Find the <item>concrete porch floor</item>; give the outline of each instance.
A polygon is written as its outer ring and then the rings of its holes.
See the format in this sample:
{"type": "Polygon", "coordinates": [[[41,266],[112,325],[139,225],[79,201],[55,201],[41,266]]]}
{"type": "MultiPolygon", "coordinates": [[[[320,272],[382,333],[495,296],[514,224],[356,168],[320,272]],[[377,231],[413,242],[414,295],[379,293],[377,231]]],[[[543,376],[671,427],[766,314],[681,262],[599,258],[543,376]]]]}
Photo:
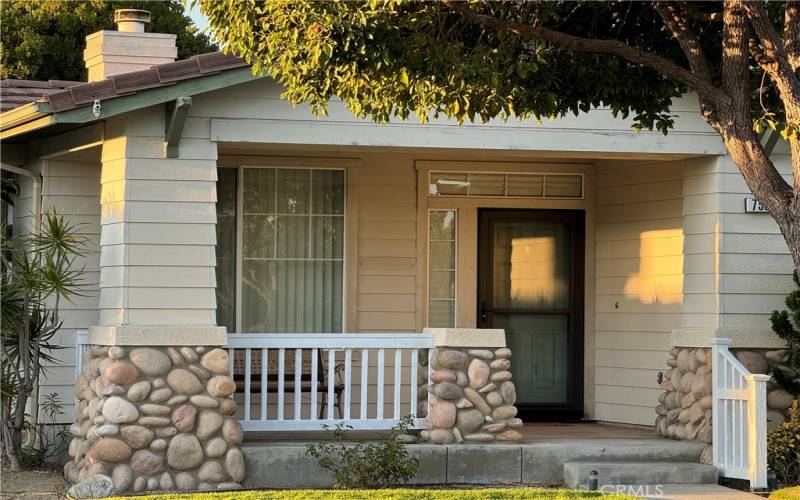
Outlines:
{"type": "MultiPolygon", "coordinates": [[[[522,428],[522,443],[437,445],[431,444],[413,444],[408,446],[409,453],[420,461],[418,472],[409,484],[418,485],[470,484],[476,485],[528,484],[541,485],[559,485],[565,482],[564,471],[569,467],[599,464],[613,465],[607,481],[624,480],[621,484],[686,483],[716,483],[716,473],[711,467],[699,464],[700,455],[704,447],[702,443],[676,441],[657,437],[652,430],[602,424],[530,423],[522,428]],[[638,468],[627,467],[638,463],[638,468]],[[628,469],[642,472],[630,473],[628,469]]],[[[244,483],[246,488],[298,488],[329,487],[333,484],[331,475],[319,468],[315,459],[306,456],[306,444],[324,438],[324,433],[248,433],[242,448],[249,473],[244,483]]],[[[354,439],[376,439],[379,433],[352,433],[354,439]]]]}
{"type": "MultiPolygon", "coordinates": [[[[527,423],[519,430],[523,437],[521,443],[498,443],[499,446],[532,443],[538,443],[556,440],[597,439],[651,439],[661,441],[665,439],[655,435],[654,430],[645,428],[596,423],[569,423],[538,422],[527,423]]],[[[245,440],[246,444],[251,444],[267,442],[299,442],[304,443],[313,441],[331,439],[330,435],[322,431],[300,431],[296,432],[247,432],[245,440]]],[[[348,435],[357,440],[369,440],[380,439],[386,432],[350,431],[348,435]]]]}

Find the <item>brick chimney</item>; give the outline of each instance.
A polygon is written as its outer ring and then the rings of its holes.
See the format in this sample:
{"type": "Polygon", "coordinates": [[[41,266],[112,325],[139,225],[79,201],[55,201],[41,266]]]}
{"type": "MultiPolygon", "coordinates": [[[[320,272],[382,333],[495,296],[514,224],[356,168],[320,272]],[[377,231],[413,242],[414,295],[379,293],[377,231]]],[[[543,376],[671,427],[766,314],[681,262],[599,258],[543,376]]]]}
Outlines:
{"type": "Polygon", "coordinates": [[[146,69],[152,66],[175,61],[177,55],[176,34],[147,33],[144,28],[150,21],[150,11],[134,9],[121,9],[115,11],[115,21],[118,31],[99,31],[86,37],[87,46],[84,53],[85,64],[88,70],[88,82],[103,80],[113,75],[146,69]]]}

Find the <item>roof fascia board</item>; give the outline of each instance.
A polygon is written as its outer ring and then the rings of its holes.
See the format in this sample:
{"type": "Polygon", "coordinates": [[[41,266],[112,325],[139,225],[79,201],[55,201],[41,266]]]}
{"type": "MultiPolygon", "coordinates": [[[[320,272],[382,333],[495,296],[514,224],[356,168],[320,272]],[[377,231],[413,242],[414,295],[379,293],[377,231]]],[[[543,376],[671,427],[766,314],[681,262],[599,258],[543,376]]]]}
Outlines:
{"type": "Polygon", "coordinates": [[[44,114],[40,117],[24,123],[16,127],[0,131],[0,140],[5,140],[15,136],[43,128],[56,123],[55,116],[52,114],[44,114]]]}
{"type": "Polygon", "coordinates": [[[49,103],[35,101],[0,114],[0,130],[4,131],[18,126],[44,116],[52,111],[49,103]]]}
{"type": "Polygon", "coordinates": [[[131,95],[100,101],[100,109],[99,116],[95,116],[92,103],[79,108],[54,113],[55,123],[84,123],[107,118],[139,109],[175,100],[178,96],[189,96],[207,92],[249,81],[260,79],[265,76],[253,76],[250,66],[223,71],[219,73],[205,77],[192,79],[176,83],[172,85],[143,90],[131,95]]]}

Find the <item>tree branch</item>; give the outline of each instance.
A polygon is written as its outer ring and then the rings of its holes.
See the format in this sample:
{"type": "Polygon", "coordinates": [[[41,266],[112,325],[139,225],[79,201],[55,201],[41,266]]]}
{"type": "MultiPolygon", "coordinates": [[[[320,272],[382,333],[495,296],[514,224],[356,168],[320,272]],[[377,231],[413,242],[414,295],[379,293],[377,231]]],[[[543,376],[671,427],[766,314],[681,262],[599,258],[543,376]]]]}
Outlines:
{"type": "Polygon", "coordinates": [[[679,11],[674,4],[661,1],[657,1],[651,4],[662,19],[664,23],[670,30],[682,49],[689,63],[691,71],[704,80],[711,82],[711,74],[699,40],[686,24],[679,11]]]}
{"type": "Polygon", "coordinates": [[[784,48],[784,44],[770,22],[763,5],[756,2],[744,2],[743,6],[752,27],[760,42],[765,57],[759,63],[768,73],[778,88],[785,106],[788,119],[800,119],[800,83],[794,73],[784,48]]]}
{"type": "Polygon", "coordinates": [[[454,0],[443,0],[442,3],[449,9],[462,15],[466,20],[484,27],[514,33],[522,37],[539,39],[577,52],[602,53],[616,56],[631,62],[649,67],[670,79],[684,84],[694,89],[699,93],[718,103],[730,103],[730,99],[720,89],[689,70],[669,60],[650,52],[638,49],[618,40],[592,39],[571,35],[540,26],[523,24],[479,13],[471,9],[467,3],[454,0]]]}
{"type": "Polygon", "coordinates": [[[800,36],[800,2],[794,1],[790,1],[786,3],[784,14],[784,23],[783,48],[790,63],[793,71],[796,71],[800,65],[800,56],[798,53],[798,36],[800,36]]]}

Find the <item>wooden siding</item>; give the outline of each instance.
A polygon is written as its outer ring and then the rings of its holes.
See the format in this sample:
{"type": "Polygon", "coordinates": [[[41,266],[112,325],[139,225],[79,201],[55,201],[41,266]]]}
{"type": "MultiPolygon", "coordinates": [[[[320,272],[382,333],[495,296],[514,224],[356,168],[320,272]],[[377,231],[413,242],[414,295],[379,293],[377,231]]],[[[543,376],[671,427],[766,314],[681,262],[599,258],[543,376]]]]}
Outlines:
{"type": "Polygon", "coordinates": [[[682,173],[684,162],[645,162],[601,161],[596,164],[595,187],[595,299],[594,368],[594,418],[605,421],[645,425],[653,425],[659,389],[656,380],[656,372],[664,369],[672,329],[680,327],[683,296],[683,252],[682,173]]]}
{"type": "Polygon", "coordinates": [[[102,152],[101,201],[102,207],[101,269],[102,270],[99,325],[210,325],[216,323],[215,274],[216,171],[217,165],[216,145],[204,137],[202,124],[191,123],[180,143],[178,159],[164,159],[164,116],[161,106],[142,110],[108,122],[102,152]]]}
{"type": "MultiPolygon", "coordinates": [[[[48,363],[44,368],[40,383],[39,402],[51,394],[57,394],[63,406],[64,413],[57,418],[58,422],[73,422],[74,397],[72,382],[74,378],[75,352],[75,331],[97,324],[100,274],[99,263],[100,217],[100,166],[97,162],[50,160],[40,160],[26,167],[43,175],[42,196],[42,205],[45,210],[54,210],[76,226],[76,230],[88,240],[84,257],[76,259],[75,268],[84,267],[81,290],[82,296],[76,296],[70,301],[61,301],[60,312],[63,325],[52,341],[63,348],[50,352],[56,359],[57,363],[48,363]]],[[[18,176],[22,193],[15,207],[14,232],[20,234],[31,226],[33,217],[32,183],[28,177],[18,176]]],[[[40,413],[40,421],[46,420],[46,416],[40,413]]]]}
{"type": "MultiPolygon", "coordinates": [[[[721,276],[719,293],[720,327],[740,327],[764,330],[769,330],[769,315],[772,310],[785,308],[784,300],[785,294],[794,289],[791,279],[793,264],[784,240],[775,222],[767,213],[744,213],[744,198],[751,193],[729,156],[719,160],[719,214],[720,220],[719,267],[721,276]]],[[[790,157],[779,149],[771,157],[775,165],[787,181],[792,182],[790,157]]]]}

